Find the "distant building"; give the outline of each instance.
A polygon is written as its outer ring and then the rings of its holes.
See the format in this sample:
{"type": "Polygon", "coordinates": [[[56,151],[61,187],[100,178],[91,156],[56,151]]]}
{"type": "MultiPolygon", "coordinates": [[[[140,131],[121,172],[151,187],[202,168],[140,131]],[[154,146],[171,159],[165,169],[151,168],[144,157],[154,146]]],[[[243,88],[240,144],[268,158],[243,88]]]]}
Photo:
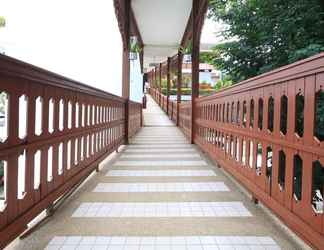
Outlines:
{"type": "MultiPolygon", "coordinates": [[[[221,77],[221,71],[215,69],[212,65],[205,63],[200,63],[199,66],[200,71],[199,78],[199,82],[201,83],[205,83],[209,84],[213,87],[221,77]]],[[[188,80],[188,87],[191,87],[191,80],[189,84],[189,82],[191,75],[191,62],[186,62],[188,63],[183,63],[182,71],[183,75],[184,81],[188,80]]]]}

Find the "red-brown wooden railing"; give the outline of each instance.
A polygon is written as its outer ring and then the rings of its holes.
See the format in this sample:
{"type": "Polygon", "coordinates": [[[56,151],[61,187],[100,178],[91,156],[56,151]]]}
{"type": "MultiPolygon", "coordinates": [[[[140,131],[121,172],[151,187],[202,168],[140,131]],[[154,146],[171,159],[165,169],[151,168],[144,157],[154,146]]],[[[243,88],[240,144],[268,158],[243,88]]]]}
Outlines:
{"type": "MultiPolygon", "coordinates": [[[[259,200],[274,212],[295,232],[316,249],[324,249],[324,227],[323,202],[318,198],[324,195],[324,68],[324,53],[278,69],[235,85],[210,96],[196,99],[194,123],[194,142],[216,162],[232,175],[252,193],[253,197],[259,200]]],[[[191,102],[180,104],[179,125],[187,137],[191,137],[191,102]]]]}
{"type": "Polygon", "coordinates": [[[131,137],[135,135],[142,126],[143,117],[142,110],[142,104],[131,101],[129,103],[129,126],[128,133],[129,137],[131,137]]]}
{"type": "MultiPolygon", "coordinates": [[[[24,230],[29,222],[61,196],[67,192],[91,173],[105,157],[118,148],[125,140],[125,110],[126,100],[119,97],[16,60],[0,54],[0,93],[5,96],[9,103],[4,106],[7,110],[8,128],[7,135],[0,143],[0,157],[1,167],[6,168],[0,184],[6,186],[2,195],[0,215],[0,250],[24,230]]],[[[134,135],[141,125],[141,104],[130,102],[129,107],[129,136],[134,135]]]]}

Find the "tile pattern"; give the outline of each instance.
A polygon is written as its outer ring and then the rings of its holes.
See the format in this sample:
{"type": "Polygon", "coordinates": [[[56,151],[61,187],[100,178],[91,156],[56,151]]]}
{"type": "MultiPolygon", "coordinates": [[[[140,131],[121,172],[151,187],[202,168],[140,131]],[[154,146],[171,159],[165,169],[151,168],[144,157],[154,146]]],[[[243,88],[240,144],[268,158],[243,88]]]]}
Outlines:
{"type": "Polygon", "coordinates": [[[225,249],[242,250],[276,250],[281,249],[271,237],[249,236],[185,236],[169,237],[165,236],[151,237],[134,237],[112,236],[55,236],[49,243],[46,250],[61,250],[65,249],[92,250],[221,250],[225,249]]]}
{"type": "Polygon", "coordinates": [[[192,148],[165,148],[161,149],[153,148],[126,148],[125,153],[171,153],[188,152],[196,152],[196,150],[192,148]]]}
{"type": "Polygon", "coordinates": [[[180,160],[152,161],[123,161],[119,160],[113,165],[116,166],[129,166],[146,167],[163,166],[168,167],[187,166],[207,166],[207,164],[205,161],[201,160],[180,160]]]}
{"type": "Polygon", "coordinates": [[[180,154],[165,154],[162,152],[159,154],[135,154],[137,155],[131,154],[125,154],[120,157],[120,159],[130,159],[128,158],[137,159],[157,159],[161,158],[168,159],[201,159],[200,155],[196,153],[192,153],[190,154],[186,153],[180,154]]]}
{"type": "Polygon", "coordinates": [[[212,192],[229,191],[228,187],[222,182],[180,182],[176,183],[99,183],[92,192],[212,192]]]}
{"type": "Polygon", "coordinates": [[[192,177],[197,176],[195,177],[210,176],[216,176],[216,173],[212,170],[111,170],[105,175],[107,176],[122,177],[192,177]]]}
{"type": "Polygon", "coordinates": [[[247,217],[252,216],[251,214],[244,206],[241,202],[138,202],[132,203],[128,202],[118,203],[93,203],[82,203],[77,210],[73,213],[72,217],[247,217]]]}
{"type": "Polygon", "coordinates": [[[127,145],[127,148],[150,148],[154,147],[159,148],[193,148],[195,147],[191,144],[186,143],[184,144],[179,144],[159,145],[147,143],[144,145],[139,145],[133,144],[127,145]]]}

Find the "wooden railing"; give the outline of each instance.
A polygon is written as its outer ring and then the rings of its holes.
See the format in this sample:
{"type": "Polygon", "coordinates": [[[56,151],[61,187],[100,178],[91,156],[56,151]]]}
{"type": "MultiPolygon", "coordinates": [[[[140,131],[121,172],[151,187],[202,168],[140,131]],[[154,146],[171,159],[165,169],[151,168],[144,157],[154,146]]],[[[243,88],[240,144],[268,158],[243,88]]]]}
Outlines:
{"type": "Polygon", "coordinates": [[[143,117],[142,112],[142,104],[130,101],[129,104],[129,123],[128,136],[131,137],[135,135],[142,126],[143,117]]]}
{"type": "MultiPolygon", "coordinates": [[[[70,190],[89,175],[105,157],[118,148],[125,140],[125,108],[127,104],[126,100],[119,97],[63,77],[0,54],[0,103],[1,107],[0,136],[0,250],[27,228],[27,224],[45,209],[52,205],[54,201],[70,190]]],[[[133,135],[141,127],[141,104],[130,102],[129,107],[129,136],[133,135]]]]}
{"type": "MultiPolygon", "coordinates": [[[[324,53],[310,58],[278,69],[233,86],[208,97],[201,97],[196,100],[194,123],[194,142],[216,162],[234,177],[250,191],[255,199],[259,200],[274,212],[295,232],[316,249],[324,249],[324,225],[323,206],[324,184],[324,53]]],[[[180,117],[179,126],[187,136],[191,137],[191,102],[180,104],[180,117]]]]}
{"type": "Polygon", "coordinates": [[[182,102],[184,103],[180,103],[179,112],[179,127],[180,127],[187,138],[190,139],[191,135],[191,103],[189,102],[182,102]]]}

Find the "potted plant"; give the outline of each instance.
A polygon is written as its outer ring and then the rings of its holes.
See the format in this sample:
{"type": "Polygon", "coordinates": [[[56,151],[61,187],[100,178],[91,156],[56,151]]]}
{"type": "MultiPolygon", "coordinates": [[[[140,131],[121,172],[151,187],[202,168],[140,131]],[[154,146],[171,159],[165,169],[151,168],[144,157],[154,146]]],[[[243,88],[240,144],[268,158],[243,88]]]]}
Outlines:
{"type": "Polygon", "coordinates": [[[137,54],[141,52],[141,48],[138,43],[137,37],[136,36],[132,36],[131,38],[130,36],[129,51],[129,59],[132,60],[137,60],[137,54]]]}
{"type": "Polygon", "coordinates": [[[179,51],[183,54],[183,58],[184,62],[191,62],[192,46],[192,42],[193,41],[189,40],[186,47],[184,47],[180,46],[179,51]]]}

